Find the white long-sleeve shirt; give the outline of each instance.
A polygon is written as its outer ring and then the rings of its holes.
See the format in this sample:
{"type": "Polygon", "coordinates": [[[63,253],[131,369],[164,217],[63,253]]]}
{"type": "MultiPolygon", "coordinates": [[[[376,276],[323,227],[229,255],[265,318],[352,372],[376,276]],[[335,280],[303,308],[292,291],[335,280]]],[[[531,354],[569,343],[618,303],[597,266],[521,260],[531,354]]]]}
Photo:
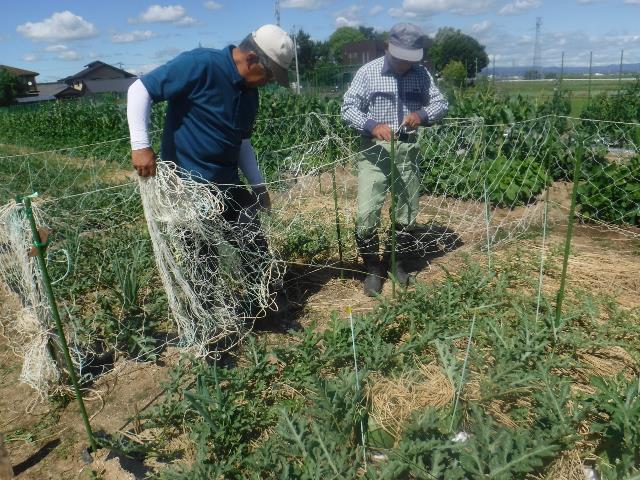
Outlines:
{"type": "MultiPolygon", "coordinates": [[[[144,85],[140,80],[136,80],[128,89],[127,106],[127,117],[129,128],[131,146],[132,150],[147,148],[151,146],[148,129],[150,118],[152,99],[144,85]]],[[[240,149],[238,163],[239,167],[252,187],[264,186],[264,179],[259,169],[256,156],[250,141],[250,139],[243,139],[240,149]]]]}

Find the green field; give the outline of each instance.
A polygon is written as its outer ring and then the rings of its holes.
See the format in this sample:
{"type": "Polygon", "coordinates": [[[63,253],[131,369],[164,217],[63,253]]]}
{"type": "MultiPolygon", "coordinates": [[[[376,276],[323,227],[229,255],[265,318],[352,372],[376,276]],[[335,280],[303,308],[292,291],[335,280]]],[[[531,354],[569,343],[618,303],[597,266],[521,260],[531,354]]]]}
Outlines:
{"type": "Polygon", "coordinates": [[[613,94],[629,85],[636,78],[624,77],[621,81],[617,78],[608,77],[604,78],[593,78],[590,83],[589,78],[571,78],[563,79],[561,83],[556,79],[540,80],[497,80],[494,85],[497,92],[512,95],[520,95],[543,102],[551,98],[555,89],[559,88],[570,93],[571,111],[571,116],[579,116],[582,110],[589,103],[589,98],[604,93],[613,94]]]}

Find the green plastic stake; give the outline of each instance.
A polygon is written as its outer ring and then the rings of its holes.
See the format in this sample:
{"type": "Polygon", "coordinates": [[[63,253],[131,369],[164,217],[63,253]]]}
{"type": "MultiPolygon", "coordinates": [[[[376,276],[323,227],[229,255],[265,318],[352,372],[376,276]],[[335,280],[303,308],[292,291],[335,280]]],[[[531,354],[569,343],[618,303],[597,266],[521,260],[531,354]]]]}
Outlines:
{"type": "Polygon", "coordinates": [[[69,349],[63,329],[51,283],[44,254],[47,244],[42,242],[38,231],[33,213],[30,196],[26,196],[21,200],[25,207],[25,212],[31,228],[33,237],[33,243],[36,249],[38,262],[42,276],[42,280],[50,307],[52,316],[56,325],[57,332],[59,336],[70,379],[73,385],[76,396],[87,434],[91,448],[94,452],[98,449],[90,424],[71,357],[69,349]]]}
{"type": "Polygon", "coordinates": [[[571,244],[575,214],[575,210],[580,172],[585,147],[581,144],[576,148],[574,172],[573,177],[573,184],[570,208],[569,212],[567,232],[565,242],[563,265],[559,290],[557,294],[554,329],[554,339],[557,339],[557,328],[560,324],[562,306],[565,294],[566,277],[567,273],[571,244]]]}
{"type": "Polygon", "coordinates": [[[392,297],[395,298],[396,292],[396,280],[395,276],[396,268],[396,240],[397,242],[396,227],[396,177],[395,150],[395,132],[391,131],[390,146],[390,172],[391,194],[391,268],[392,290],[392,297]]]}
{"type": "Polygon", "coordinates": [[[343,248],[342,244],[341,233],[341,228],[339,212],[338,201],[336,178],[336,167],[334,166],[332,173],[332,181],[333,195],[335,215],[335,221],[337,237],[338,245],[339,257],[340,273],[340,277],[343,281],[344,279],[343,248]]]}

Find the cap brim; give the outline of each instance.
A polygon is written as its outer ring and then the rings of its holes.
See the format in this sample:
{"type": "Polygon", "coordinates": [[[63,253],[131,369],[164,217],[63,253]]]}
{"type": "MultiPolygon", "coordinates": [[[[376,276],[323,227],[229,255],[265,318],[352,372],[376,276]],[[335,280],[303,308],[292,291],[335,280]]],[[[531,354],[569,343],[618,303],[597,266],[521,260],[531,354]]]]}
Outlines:
{"type": "Polygon", "coordinates": [[[273,73],[275,81],[282,86],[286,88],[289,86],[288,70],[282,67],[273,61],[270,61],[269,67],[273,73]]]}
{"type": "Polygon", "coordinates": [[[390,43],[388,47],[389,53],[395,58],[401,60],[412,62],[420,62],[423,58],[423,49],[408,49],[396,46],[390,43]]]}

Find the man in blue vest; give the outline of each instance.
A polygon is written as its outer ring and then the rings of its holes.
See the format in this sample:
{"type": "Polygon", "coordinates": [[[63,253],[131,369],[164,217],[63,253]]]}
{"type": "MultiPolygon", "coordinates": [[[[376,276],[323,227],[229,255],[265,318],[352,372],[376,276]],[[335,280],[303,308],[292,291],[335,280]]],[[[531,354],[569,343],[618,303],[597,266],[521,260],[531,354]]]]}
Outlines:
{"type": "MultiPolygon", "coordinates": [[[[258,88],[274,81],[286,87],[288,83],[288,69],[293,56],[293,42],[286,32],[276,25],[264,25],[249,35],[237,46],[231,45],[221,49],[199,48],[183,53],[134,82],[129,89],[127,111],[131,140],[133,166],[141,177],[155,176],[156,170],[156,155],[150,144],[148,131],[151,103],[162,101],[168,102],[161,145],[161,159],[176,164],[184,174],[196,181],[215,184],[224,194],[225,208],[222,216],[232,226],[237,225],[240,236],[252,230],[250,243],[257,259],[267,248],[266,240],[260,230],[253,206],[257,204],[268,211],[271,205],[268,191],[259,169],[250,139],[259,104],[258,88]],[[240,169],[250,185],[250,189],[244,187],[239,176],[240,169]]],[[[206,249],[197,253],[201,261],[212,261],[204,258],[203,252],[212,251],[206,249]]],[[[208,271],[215,271],[215,264],[208,271]]]]}

